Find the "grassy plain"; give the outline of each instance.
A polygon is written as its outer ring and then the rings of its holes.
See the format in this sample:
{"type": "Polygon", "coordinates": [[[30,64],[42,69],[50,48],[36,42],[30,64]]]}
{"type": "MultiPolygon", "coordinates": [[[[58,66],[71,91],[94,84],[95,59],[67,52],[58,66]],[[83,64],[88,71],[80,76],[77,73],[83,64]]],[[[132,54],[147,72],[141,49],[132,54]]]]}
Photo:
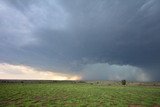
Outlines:
{"type": "Polygon", "coordinates": [[[47,107],[57,107],[61,106],[74,107],[106,107],[144,107],[160,107],[160,87],[148,86],[132,86],[110,85],[100,85],[99,83],[95,84],[87,83],[67,83],[63,82],[61,83],[57,82],[59,83],[0,83],[0,107],[42,107],[40,106],[47,107]]]}

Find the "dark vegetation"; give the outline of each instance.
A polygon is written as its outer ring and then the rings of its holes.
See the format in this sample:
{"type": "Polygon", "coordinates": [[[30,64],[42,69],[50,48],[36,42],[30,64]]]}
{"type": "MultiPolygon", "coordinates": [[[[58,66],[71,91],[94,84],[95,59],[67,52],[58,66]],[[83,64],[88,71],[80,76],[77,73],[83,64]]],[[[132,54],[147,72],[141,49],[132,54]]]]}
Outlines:
{"type": "Polygon", "coordinates": [[[1,78],[0,83],[43,83],[41,84],[46,83],[87,83],[84,81],[76,81],[66,80],[68,81],[64,80],[2,80],[1,78]]]}
{"type": "Polygon", "coordinates": [[[126,85],[126,80],[122,80],[121,83],[122,81],[122,85],[126,85]]]}
{"type": "Polygon", "coordinates": [[[26,83],[32,83],[36,84],[39,83],[43,84],[48,83],[70,83],[68,84],[72,83],[70,84],[83,83],[93,85],[102,85],[113,86],[117,86],[118,84],[118,86],[122,85],[133,86],[151,86],[160,87],[160,82],[140,82],[128,81],[124,80],[120,81],[83,81],[79,80],[75,81],[69,80],[8,80],[0,79],[0,83],[23,83],[21,84],[26,83]]]}

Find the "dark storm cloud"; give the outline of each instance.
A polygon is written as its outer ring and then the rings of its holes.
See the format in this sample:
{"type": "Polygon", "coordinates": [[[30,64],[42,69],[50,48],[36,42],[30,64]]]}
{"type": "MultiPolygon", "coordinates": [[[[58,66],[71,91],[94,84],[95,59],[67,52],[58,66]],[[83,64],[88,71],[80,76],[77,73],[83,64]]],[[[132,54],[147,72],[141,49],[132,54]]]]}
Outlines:
{"type": "MultiPolygon", "coordinates": [[[[74,1],[72,0],[55,0],[57,1],[49,0],[45,1],[27,0],[8,0],[4,1],[0,0],[0,5],[0,54],[0,61],[9,63],[29,65],[34,67],[46,69],[67,69],[74,71],[88,70],[88,64],[98,64],[100,63],[123,65],[129,65],[141,68],[152,76],[152,78],[158,79],[157,75],[159,75],[160,57],[160,35],[160,0],[123,0],[125,1],[115,0],[79,0],[74,1]]],[[[92,65],[91,68],[95,68],[92,65]]]]}

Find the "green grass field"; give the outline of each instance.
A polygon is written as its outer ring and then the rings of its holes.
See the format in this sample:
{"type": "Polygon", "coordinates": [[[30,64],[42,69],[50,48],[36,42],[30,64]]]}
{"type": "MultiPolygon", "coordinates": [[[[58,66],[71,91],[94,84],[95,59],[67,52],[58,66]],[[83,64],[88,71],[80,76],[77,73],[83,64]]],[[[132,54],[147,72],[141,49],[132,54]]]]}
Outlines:
{"type": "Polygon", "coordinates": [[[50,107],[64,106],[73,107],[77,106],[84,107],[88,106],[91,107],[129,107],[127,106],[134,107],[142,106],[147,107],[159,107],[160,103],[160,88],[158,87],[136,86],[121,86],[93,85],[85,83],[74,83],[76,84],[70,83],[41,83],[43,84],[33,83],[1,83],[0,86],[0,106],[3,107],[7,107],[5,106],[12,107],[22,106],[29,107],[33,107],[37,106],[50,107]]]}

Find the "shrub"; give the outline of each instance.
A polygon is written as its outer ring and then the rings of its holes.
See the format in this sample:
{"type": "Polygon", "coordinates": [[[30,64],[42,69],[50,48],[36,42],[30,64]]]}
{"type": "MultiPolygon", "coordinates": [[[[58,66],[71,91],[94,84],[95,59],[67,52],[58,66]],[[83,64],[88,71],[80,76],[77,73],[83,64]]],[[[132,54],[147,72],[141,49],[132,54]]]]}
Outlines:
{"type": "Polygon", "coordinates": [[[126,80],[123,80],[121,81],[122,85],[126,85],[126,80]]]}

